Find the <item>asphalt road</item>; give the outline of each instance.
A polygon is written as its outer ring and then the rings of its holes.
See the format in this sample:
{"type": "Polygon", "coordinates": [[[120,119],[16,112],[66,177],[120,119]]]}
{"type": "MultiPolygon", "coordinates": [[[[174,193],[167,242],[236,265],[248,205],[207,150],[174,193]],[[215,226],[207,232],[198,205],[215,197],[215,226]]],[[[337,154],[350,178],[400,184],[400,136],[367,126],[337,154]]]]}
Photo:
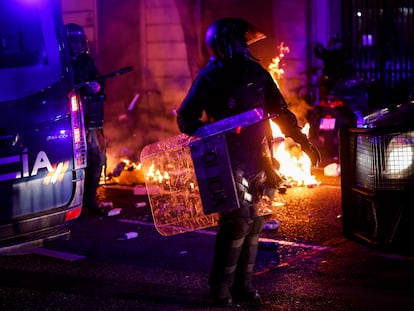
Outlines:
{"type": "MultiPolygon", "coordinates": [[[[101,217],[85,214],[70,224],[72,234],[68,241],[61,241],[22,253],[0,258],[0,310],[223,310],[227,309],[213,307],[208,297],[207,279],[212,256],[215,227],[167,237],[159,234],[153,224],[151,212],[148,205],[136,207],[136,203],[147,203],[145,195],[134,195],[134,187],[102,186],[100,190],[102,200],[114,203],[112,207],[121,209],[120,214],[109,217],[101,217]],[[125,240],[119,239],[127,232],[137,232],[137,237],[125,240]]],[[[278,219],[280,228],[263,230],[255,272],[255,283],[262,296],[259,305],[237,305],[229,310],[414,310],[414,257],[380,251],[344,237],[342,233],[340,177],[324,177],[321,170],[315,170],[315,175],[322,182],[317,187],[290,187],[282,198],[285,203],[269,219],[278,219]]]]}

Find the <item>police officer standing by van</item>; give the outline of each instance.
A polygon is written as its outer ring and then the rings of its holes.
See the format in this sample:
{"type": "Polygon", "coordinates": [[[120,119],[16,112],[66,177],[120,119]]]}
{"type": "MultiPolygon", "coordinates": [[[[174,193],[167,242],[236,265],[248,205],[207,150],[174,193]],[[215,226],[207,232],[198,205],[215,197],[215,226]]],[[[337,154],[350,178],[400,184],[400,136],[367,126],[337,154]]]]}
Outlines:
{"type": "Polygon", "coordinates": [[[87,165],[85,179],[85,184],[83,202],[83,207],[95,214],[102,215],[103,213],[98,204],[96,199],[97,191],[103,168],[106,162],[106,142],[103,131],[104,109],[105,96],[103,82],[92,81],[99,77],[99,72],[92,57],[89,53],[86,34],[83,28],[77,24],[71,23],[65,25],[69,48],[72,60],[72,64],[74,71],[74,83],[77,85],[87,82],[86,84],[80,87],[80,93],[84,110],[84,117],[87,139],[87,165]]]}

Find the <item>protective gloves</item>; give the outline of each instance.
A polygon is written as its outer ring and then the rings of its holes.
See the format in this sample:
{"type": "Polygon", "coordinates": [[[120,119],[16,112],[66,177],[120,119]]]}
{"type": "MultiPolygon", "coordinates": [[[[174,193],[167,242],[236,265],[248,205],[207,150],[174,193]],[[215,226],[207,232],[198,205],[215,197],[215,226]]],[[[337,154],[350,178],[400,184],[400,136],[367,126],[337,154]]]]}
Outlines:
{"type": "Polygon", "coordinates": [[[86,86],[87,88],[88,93],[97,93],[101,90],[101,86],[98,82],[94,81],[90,82],[88,82],[86,86]]]}

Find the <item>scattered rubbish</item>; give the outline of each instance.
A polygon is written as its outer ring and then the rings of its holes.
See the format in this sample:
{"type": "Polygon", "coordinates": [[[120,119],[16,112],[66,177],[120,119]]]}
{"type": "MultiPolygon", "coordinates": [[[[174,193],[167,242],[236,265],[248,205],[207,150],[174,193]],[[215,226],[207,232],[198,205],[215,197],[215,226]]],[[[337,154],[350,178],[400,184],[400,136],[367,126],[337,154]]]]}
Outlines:
{"type": "Polygon", "coordinates": [[[315,187],[319,186],[320,182],[316,182],[318,183],[308,184],[305,186],[308,188],[317,188],[315,187]]]}
{"type": "Polygon", "coordinates": [[[126,165],[127,164],[123,161],[121,161],[121,162],[117,164],[117,165],[113,170],[112,175],[113,173],[113,176],[117,177],[121,175],[121,173],[124,169],[126,165]]]}
{"type": "Polygon", "coordinates": [[[109,210],[107,214],[108,216],[112,216],[119,215],[121,213],[122,209],[123,208],[114,208],[110,210],[109,210]]]}
{"type": "Polygon", "coordinates": [[[131,239],[136,238],[138,237],[138,233],[133,231],[125,233],[123,236],[122,236],[117,239],[118,240],[127,240],[131,239]]]}
{"type": "Polygon", "coordinates": [[[276,220],[271,220],[269,221],[268,221],[264,224],[263,229],[269,229],[274,230],[279,228],[279,222],[276,220]]]}
{"type": "Polygon", "coordinates": [[[143,184],[145,180],[144,177],[143,173],[141,170],[133,169],[126,170],[124,169],[118,178],[118,183],[122,185],[134,186],[138,184],[143,184]]]}
{"type": "Polygon", "coordinates": [[[135,205],[136,208],[145,207],[147,205],[146,202],[137,202],[135,205]]]}
{"type": "Polygon", "coordinates": [[[100,202],[99,205],[100,208],[105,208],[109,207],[112,208],[113,206],[113,202],[107,201],[105,202],[100,202]]]}
{"type": "Polygon", "coordinates": [[[286,193],[287,189],[287,187],[285,186],[279,186],[278,191],[279,193],[284,194],[286,193]]]}
{"type": "Polygon", "coordinates": [[[272,206],[274,207],[278,207],[286,205],[285,204],[285,203],[283,199],[279,197],[274,197],[276,198],[273,198],[272,202],[272,206]]]}
{"type": "Polygon", "coordinates": [[[326,165],[324,168],[324,175],[327,176],[340,176],[341,171],[340,166],[338,163],[333,163],[326,165]]]}
{"type": "Polygon", "coordinates": [[[112,179],[116,182],[121,185],[132,186],[139,184],[143,184],[145,181],[145,177],[141,169],[139,164],[134,163],[127,160],[124,160],[117,164],[117,165],[110,174],[112,179]]]}

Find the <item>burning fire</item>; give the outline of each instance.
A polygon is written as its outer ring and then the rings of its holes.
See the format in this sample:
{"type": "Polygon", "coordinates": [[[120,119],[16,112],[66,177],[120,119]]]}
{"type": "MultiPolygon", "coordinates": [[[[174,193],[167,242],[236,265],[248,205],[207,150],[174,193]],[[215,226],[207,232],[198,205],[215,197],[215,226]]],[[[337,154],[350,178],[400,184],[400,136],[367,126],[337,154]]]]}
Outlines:
{"type": "MultiPolygon", "coordinates": [[[[273,156],[280,164],[279,172],[286,178],[289,183],[301,186],[317,185],[319,183],[311,173],[311,162],[308,156],[302,151],[300,146],[290,139],[285,137],[276,123],[270,121],[274,139],[273,148],[273,156]]],[[[283,68],[281,68],[281,60],[291,51],[283,42],[277,46],[278,50],[278,55],[272,59],[272,63],[268,67],[269,71],[278,87],[280,88],[280,83],[285,72],[283,68]]],[[[306,123],[301,131],[308,136],[310,127],[309,123],[306,123]]],[[[281,90],[282,94],[286,92],[281,90]]],[[[296,115],[299,121],[299,116],[296,115]]]]}
{"type": "Polygon", "coordinates": [[[152,164],[149,169],[149,170],[146,175],[146,180],[156,181],[159,183],[161,183],[169,180],[170,178],[168,172],[166,171],[162,173],[161,173],[159,169],[155,169],[155,168],[154,164],[152,164]]]}
{"type": "Polygon", "coordinates": [[[141,184],[145,181],[141,163],[136,163],[132,161],[126,159],[122,159],[115,167],[110,174],[106,175],[105,169],[102,170],[100,181],[101,184],[110,183],[114,182],[119,184],[126,185],[132,185],[141,184]]]}
{"type": "MultiPolygon", "coordinates": [[[[279,163],[278,173],[284,180],[285,185],[292,186],[314,186],[320,183],[311,173],[311,162],[308,156],[302,151],[300,146],[288,137],[284,136],[276,122],[270,121],[273,136],[272,155],[279,163]]],[[[120,163],[122,167],[117,178],[115,177],[118,183],[123,184],[137,184],[144,183],[145,180],[151,182],[165,185],[169,183],[170,177],[168,171],[161,172],[153,163],[144,173],[141,163],[137,164],[126,160],[120,163]]],[[[309,130],[309,123],[302,130],[303,134],[307,134],[309,130]]]]}
{"type": "Polygon", "coordinates": [[[281,78],[283,77],[284,73],[285,73],[283,68],[281,68],[280,63],[284,57],[286,53],[287,55],[290,51],[289,47],[285,46],[283,41],[281,44],[277,46],[279,53],[276,57],[272,59],[272,62],[270,63],[268,67],[269,71],[277,85],[279,86],[281,78]]]}
{"type": "MultiPolygon", "coordinates": [[[[312,186],[320,184],[311,173],[311,162],[309,158],[301,149],[300,145],[296,143],[290,138],[285,138],[278,125],[274,122],[270,121],[272,132],[274,138],[273,142],[272,151],[273,156],[280,164],[278,171],[285,178],[287,183],[292,186],[312,186]]],[[[309,123],[302,130],[303,133],[307,135],[309,130],[309,123]]]]}

